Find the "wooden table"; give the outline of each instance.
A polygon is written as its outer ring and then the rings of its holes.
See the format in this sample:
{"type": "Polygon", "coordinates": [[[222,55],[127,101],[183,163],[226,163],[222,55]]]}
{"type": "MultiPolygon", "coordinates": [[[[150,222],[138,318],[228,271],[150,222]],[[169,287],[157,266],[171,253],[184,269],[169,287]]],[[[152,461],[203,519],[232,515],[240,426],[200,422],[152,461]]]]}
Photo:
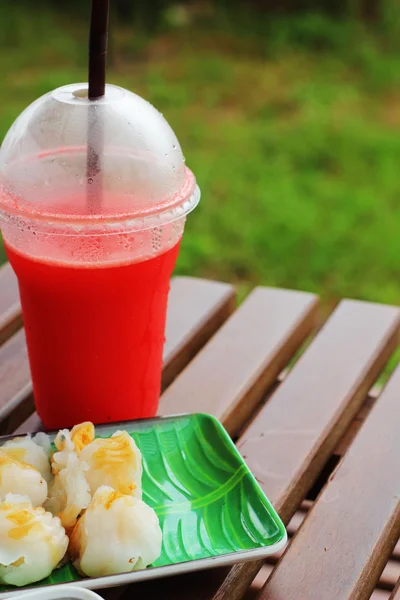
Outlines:
{"type": "MultiPolygon", "coordinates": [[[[264,600],[293,600],[400,599],[400,590],[391,594],[400,575],[400,367],[396,370],[383,390],[373,386],[399,342],[400,312],[399,308],[343,299],[324,324],[320,322],[317,296],[307,293],[257,287],[235,311],[235,288],[227,284],[188,278],[177,278],[172,281],[164,359],[163,390],[160,406],[160,414],[200,411],[214,414],[224,423],[253,472],[288,526],[291,543],[282,560],[247,564],[125,588],[103,591],[108,600],[139,598],[158,598],[178,600],[230,600],[257,598],[264,600]]],[[[0,271],[0,433],[37,430],[41,425],[35,414],[16,281],[8,265],[0,271]]]]}

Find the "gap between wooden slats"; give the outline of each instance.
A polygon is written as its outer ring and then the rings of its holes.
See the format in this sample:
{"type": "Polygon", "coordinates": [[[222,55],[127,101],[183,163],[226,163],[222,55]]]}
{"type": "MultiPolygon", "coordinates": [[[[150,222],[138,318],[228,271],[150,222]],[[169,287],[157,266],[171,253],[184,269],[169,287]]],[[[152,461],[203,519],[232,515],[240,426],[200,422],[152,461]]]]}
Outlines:
{"type": "MultiPolygon", "coordinates": [[[[369,394],[366,401],[354,420],[345,436],[340,442],[338,447],[335,451],[335,455],[343,456],[355,438],[379,397],[379,395],[382,391],[380,387],[375,387],[369,394]],[[349,431],[352,434],[348,435],[349,431]],[[356,428],[354,425],[356,421],[356,428]]],[[[396,545],[393,552],[382,573],[377,585],[380,591],[387,590],[392,591],[397,582],[400,578],[400,540],[396,545]]],[[[296,534],[309,510],[314,503],[310,501],[302,501],[301,509],[297,511],[291,520],[287,528],[288,533],[290,538],[296,534]]],[[[271,564],[276,564],[277,559],[272,559],[271,564]]],[[[389,597],[389,593],[381,597],[389,597]]],[[[371,597],[373,599],[374,593],[371,597]]]]}
{"type": "MultiPolygon", "coordinates": [[[[204,344],[207,340],[234,309],[235,292],[233,286],[222,283],[190,278],[178,278],[171,281],[171,292],[167,315],[167,325],[166,332],[167,340],[164,352],[164,366],[165,374],[164,384],[167,384],[204,344]]],[[[0,348],[0,434],[10,433],[24,422],[33,411],[32,390],[24,333],[22,329],[0,348]]],[[[22,428],[25,432],[33,425],[40,426],[37,416],[33,416],[22,428]]]]}
{"type": "MultiPolygon", "coordinates": [[[[393,554],[391,558],[387,563],[376,586],[381,590],[386,590],[389,592],[387,595],[392,591],[400,577],[400,563],[393,554]]],[[[307,511],[303,503],[301,509],[297,511],[291,520],[287,528],[288,534],[290,538],[295,536],[304,520],[307,515],[307,511]]],[[[268,562],[273,565],[277,564],[279,556],[277,557],[272,557],[268,562]]],[[[400,600],[400,594],[398,599],[400,600]]]]}
{"type": "MultiPolygon", "coordinates": [[[[366,400],[351,425],[335,450],[334,455],[343,456],[350,446],[377,401],[382,390],[382,386],[374,386],[370,391],[366,400]]],[[[371,598],[378,598],[380,593],[382,598],[388,598],[396,583],[400,578],[400,541],[398,541],[390,558],[384,569],[377,585],[379,589],[372,594],[371,598]]],[[[296,534],[308,511],[313,505],[313,501],[303,501],[300,510],[297,511],[288,525],[287,530],[290,538],[296,534]]],[[[276,564],[277,560],[273,559],[270,564],[276,564]]],[[[400,600],[400,593],[398,599],[400,600]]]]}
{"type": "MultiPolygon", "coordinates": [[[[400,542],[398,542],[394,550],[391,558],[386,565],[384,569],[377,585],[379,589],[375,591],[371,598],[379,597],[378,591],[383,593],[382,598],[389,598],[389,592],[393,590],[396,583],[400,577],[400,542]],[[383,590],[390,590],[384,593],[383,590]]],[[[292,538],[298,531],[307,514],[309,509],[313,506],[313,501],[302,501],[301,509],[297,511],[289,523],[287,527],[289,538],[292,538]]],[[[378,393],[375,389],[372,394],[370,394],[366,405],[369,409],[363,417],[360,417],[361,410],[358,415],[360,422],[357,426],[360,429],[372,406],[376,401],[378,397],[378,393]]],[[[275,566],[282,553],[275,557],[271,557],[268,562],[275,566]]],[[[342,449],[342,443],[339,444],[341,451],[342,449]]],[[[336,449],[335,453],[339,452],[336,449]]],[[[261,579],[259,577],[257,581],[261,579]]]]}
{"type": "MultiPolygon", "coordinates": [[[[271,397],[264,408],[239,441],[238,446],[250,467],[287,524],[361,406],[373,384],[396,347],[400,322],[400,311],[393,307],[353,301],[342,301],[338,307],[285,380],[271,397]]],[[[236,565],[215,595],[209,594],[214,600],[240,600],[263,562],[236,565]]]]}
{"type": "MultiPolygon", "coordinates": [[[[400,562],[390,560],[384,570],[378,584],[378,588],[372,593],[371,600],[388,600],[391,592],[400,576],[400,562]]],[[[254,579],[248,591],[243,598],[243,600],[255,600],[268,578],[271,574],[274,567],[283,554],[283,551],[277,555],[268,559],[254,579]]],[[[309,511],[313,505],[313,502],[307,500],[302,502],[301,507],[295,514],[290,521],[287,527],[288,536],[290,541],[296,535],[309,511]]],[[[400,600],[400,593],[399,596],[397,600],[400,600]]]]}
{"type": "Polygon", "coordinates": [[[22,326],[21,310],[17,280],[9,264],[8,263],[0,267],[0,345],[4,342],[16,331],[22,326]]]}
{"type": "Polygon", "coordinates": [[[400,366],[395,372],[351,447],[327,484],[281,562],[275,570],[260,596],[261,600],[297,600],[304,597],[310,600],[334,600],[338,598],[364,600],[369,598],[400,535],[400,440],[398,433],[400,382],[400,366]]]}
{"type": "Polygon", "coordinates": [[[363,423],[368,416],[370,412],[377,400],[381,391],[381,387],[375,386],[369,393],[365,401],[339,443],[337,448],[335,450],[335,454],[339,456],[343,456],[357,435],[362,426],[363,423]]]}
{"type": "MultiPolygon", "coordinates": [[[[378,589],[383,591],[388,590],[387,598],[395,586],[400,576],[400,562],[398,561],[393,553],[392,557],[388,562],[384,569],[377,585],[378,589]]],[[[309,511],[313,505],[313,502],[309,501],[303,501],[300,508],[292,518],[287,527],[287,530],[290,540],[296,535],[309,511]]],[[[267,559],[268,565],[275,565],[283,553],[282,551],[279,555],[267,559]]]]}
{"type": "MultiPolygon", "coordinates": [[[[270,576],[273,570],[273,565],[264,565],[261,569],[252,583],[249,589],[243,598],[243,600],[258,600],[260,592],[265,583],[270,576]]],[[[370,597],[370,600],[392,600],[389,592],[385,590],[375,589],[370,597]]],[[[339,598],[336,600],[345,600],[339,598]]]]}
{"type": "MultiPolygon", "coordinates": [[[[387,600],[397,581],[400,580],[400,540],[396,546],[391,557],[384,569],[378,584],[378,588],[374,590],[371,596],[371,600],[387,600]]],[[[381,386],[374,386],[370,391],[366,400],[344,436],[335,450],[335,455],[343,456],[353,441],[370,411],[377,401],[382,390],[381,386]]],[[[283,552],[278,555],[267,560],[268,564],[264,565],[253,581],[249,590],[244,597],[244,600],[254,600],[272,572],[274,566],[282,556],[283,552]]],[[[287,530],[290,541],[296,534],[312,506],[313,502],[305,499],[288,524],[287,530]]],[[[279,378],[281,383],[289,373],[285,372],[279,378]]],[[[400,592],[397,599],[400,600],[400,592]]]]}

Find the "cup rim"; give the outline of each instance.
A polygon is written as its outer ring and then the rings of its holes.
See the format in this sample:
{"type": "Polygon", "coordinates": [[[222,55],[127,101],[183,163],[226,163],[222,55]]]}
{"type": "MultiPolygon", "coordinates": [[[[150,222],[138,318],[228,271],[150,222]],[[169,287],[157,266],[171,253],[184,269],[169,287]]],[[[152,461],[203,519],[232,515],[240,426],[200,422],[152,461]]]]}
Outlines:
{"type": "Polygon", "coordinates": [[[7,221],[14,219],[28,221],[39,226],[51,226],[64,229],[72,228],[77,233],[84,229],[104,231],[105,227],[111,231],[122,228],[132,230],[143,230],[169,223],[184,217],[196,207],[200,200],[200,191],[193,173],[185,164],[185,181],[181,189],[171,200],[163,201],[154,206],[133,212],[117,213],[113,215],[102,215],[96,214],[64,216],[48,212],[41,212],[17,207],[1,200],[2,195],[0,190],[0,220],[7,221]]]}

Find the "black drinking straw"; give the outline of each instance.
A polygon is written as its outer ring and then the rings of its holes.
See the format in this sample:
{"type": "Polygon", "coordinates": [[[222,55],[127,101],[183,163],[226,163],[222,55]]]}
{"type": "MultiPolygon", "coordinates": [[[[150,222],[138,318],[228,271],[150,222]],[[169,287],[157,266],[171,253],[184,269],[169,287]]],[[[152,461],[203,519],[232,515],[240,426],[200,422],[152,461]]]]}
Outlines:
{"type": "Polygon", "coordinates": [[[88,78],[89,82],[88,97],[94,103],[89,108],[88,137],[87,171],[88,185],[88,203],[90,212],[98,212],[101,204],[102,189],[101,174],[101,159],[103,148],[103,124],[100,104],[94,104],[105,94],[109,15],[110,7],[110,0],[92,0],[92,4],[89,43],[89,69],[88,78]]]}
{"type": "Polygon", "coordinates": [[[99,98],[105,94],[106,72],[106,66],[108,39],[108,30],[109,18],[110,0],[92,0],[91,22],[90,26],[89,49],[89,99],[94,100],[99,98]]]}

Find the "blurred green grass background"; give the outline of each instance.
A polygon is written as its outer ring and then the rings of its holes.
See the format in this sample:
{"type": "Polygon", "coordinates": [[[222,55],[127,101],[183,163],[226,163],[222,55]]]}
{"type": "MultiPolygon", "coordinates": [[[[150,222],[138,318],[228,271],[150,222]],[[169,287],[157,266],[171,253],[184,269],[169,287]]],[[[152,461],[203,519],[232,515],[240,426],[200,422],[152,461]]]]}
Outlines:
{"type": "MultiPolygon", "coordinates": [[[[335,18],[311,10],[285,16],[219,9],[202,2],[200,11],[177,5],[167,8],[156,31],[150,34],[133,23],[112,19],[109,80],[144,96],[161,110],[177,133],[190,167],[195,171],[202,191],[202,203],[189,219],[177,269],[178,273],[235,282],[243,296],[255,283],[319,292],[328,310],[343,296],[394,304],[400,301],[400,199],[399,195],[400,123],[400,91],[399,9],[387,2],[379,20],[368,24],[350,16],[335,18]]],[[[76,12],[63,13],[42,6],[23,5],[6,1],[0,5],[0,140],[21,110],[40,95],[59,85],[86,80],[86,53],[87,21],[76,12]]],[[[0,242],[0,261],[6,258],[0,242]]]]}

